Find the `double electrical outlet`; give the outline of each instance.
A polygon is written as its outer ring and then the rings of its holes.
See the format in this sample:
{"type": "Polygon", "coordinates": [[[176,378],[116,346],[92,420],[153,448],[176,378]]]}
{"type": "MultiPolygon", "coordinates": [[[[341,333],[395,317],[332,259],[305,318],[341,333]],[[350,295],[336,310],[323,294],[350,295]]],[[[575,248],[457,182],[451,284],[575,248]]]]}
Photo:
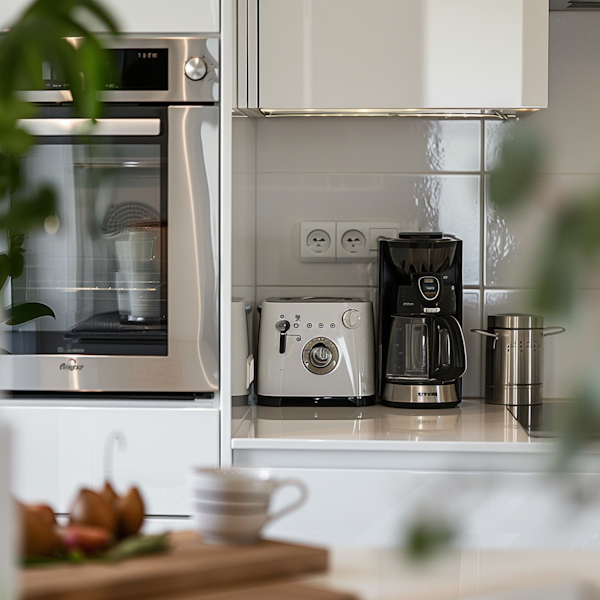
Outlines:
{"type": "Polygon", "coordinates": [[[301,226],[300,239],[300,248],[301,262],[368,262],[375,261],[377,257],[378,239],[382,237],[398,237],[399,224],[391,222],[302,222],[301,226]]]}

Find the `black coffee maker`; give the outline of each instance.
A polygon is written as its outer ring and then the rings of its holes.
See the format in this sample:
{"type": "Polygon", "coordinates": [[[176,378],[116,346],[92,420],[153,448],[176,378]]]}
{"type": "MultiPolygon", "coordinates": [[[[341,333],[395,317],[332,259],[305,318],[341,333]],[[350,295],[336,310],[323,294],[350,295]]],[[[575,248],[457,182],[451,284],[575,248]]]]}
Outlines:
{"type": "Polygon", "coordinates": [[[378,395],[382,404],[397,407],[454,407],[461,401],[461,377],[466,370],[466,354],[462,326],[462,241],[454,236],[440,233],[401,233],[397,239],[380,239],[379,244],[378,334],[378,395]]]}

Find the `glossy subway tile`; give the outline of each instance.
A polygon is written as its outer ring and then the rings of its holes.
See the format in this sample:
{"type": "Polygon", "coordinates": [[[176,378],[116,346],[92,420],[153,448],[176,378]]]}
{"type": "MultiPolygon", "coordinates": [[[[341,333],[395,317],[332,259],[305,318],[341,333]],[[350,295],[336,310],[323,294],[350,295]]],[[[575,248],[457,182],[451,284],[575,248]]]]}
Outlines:
{"type": "Polygon", "coordinates": [[[463,290],[463,329],[465,337],[465,343],[467,351],[467,370],[463,378],[463,398],[481,398],[483,394],[482,377],[483,362],[481,338],[478,334],[472,333],[471,329],[480,328],[480,292],[477,290],[463,290]]]}
{"type": "Polygon", "coordinates": [[[234,216],[232,230],[232,279],[233,285],[244,286],[255,285],[255,267],[256,233],[255,220],[256,210],[255,187],[255,175],[248,173],[233,173],[232,184],[232,211],[234,216]]]}
{"type": "Polygon", "coordinates": [[[232,171],[235,173],[254,173],[256,169],[256,119],[239,117],[232,119],[232,171]]]}
{"type": "Polygon", "coordinates": [[[294,118],[260,119],[257,123],[257,137],[258,143],[257,172],[387,172],[420,173],[449,171],[454,172],[479,172],[481,162],[481,150],[480,145],[481,123],[477,121],[466,121],[360,117],[349,118],[336,117],[332,118],[294,118]]]}
{"type": "Polygon", "coordinates": [[[300,223],[304,221],[360,221],[370,220],[399,222],[402,231],[441,231],[458,235],[464,242],[463,280],[466,285],[477,285],[479,281],[480,255],[480,218],[479,177],[475,175],[337,174],[289,173],[285,174],[257,174],[257,285],[287,286],[300,285],[375,286],[377,276],[375,263],[300,263],[300,223]]]}
{"type": "MultiPolygon", "coordinates": [[[[501,211],[490,201],[488,191],[488,177],[484,179],[486,197],[485,208],[485,285],[491,287],[511,288],[530,287],[535,284],[535,277],[544,254],[544,247],[553,244],[554,223],[558,215],[579,199],[594,198],[594,189],[597,194],[600,187],[600,178],[593,175],[567,174],[545,174],[541,179],[537,190],[531,194],[527,201],[509,211],[501,211]]],[[[600,288],[600,277],[587,277],[581,283],[582,287],[600,288]]]]}

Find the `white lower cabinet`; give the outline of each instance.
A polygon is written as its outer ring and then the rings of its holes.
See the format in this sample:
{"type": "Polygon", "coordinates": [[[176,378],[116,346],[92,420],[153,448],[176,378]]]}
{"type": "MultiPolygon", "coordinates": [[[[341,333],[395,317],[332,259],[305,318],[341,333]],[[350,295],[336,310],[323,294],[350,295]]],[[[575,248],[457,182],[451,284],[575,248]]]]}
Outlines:
{"type": "Polygon", "coordinates": [[[219,463],[219,408],[128,408],[11,406],[0,409],[0,417],[10,424],[14,433],[13,472],[13,492],[18,499],[31,503],[48,503],[59,512],[66,512],[78,489],[85,486],[99,489],[108,473],[118,493],[124,492],[132,485],[138,486],[144,498],[148,515],[184,516],[190,513],[187,489],[187,474],[192,466],[216,467],[219,463]],[[121,434],[124,444],[112,443],[112,460],[108,459],[106,446],[115,433],[121,434]]]}
{"type": "MultiPolygon", "coordinates": [[[[457,529],[456,546],[474,549],[600,549],[600,474],[574,474],[560,478],[540,473],[439,472],[353,469],[294,469],[277,468],[271,470],[274,476],[284,478],[294,477],[301,480],[309,487],[309,500],[302,508],[267,527],[264,534],[270,538],[329,546],[393,547],[402,545],[407,531],[417,518],[431,522],[442,518],[457,529]]],[[[284,488],[274,498],[273,510],[292,501],[296,490],[284,488]]]]}

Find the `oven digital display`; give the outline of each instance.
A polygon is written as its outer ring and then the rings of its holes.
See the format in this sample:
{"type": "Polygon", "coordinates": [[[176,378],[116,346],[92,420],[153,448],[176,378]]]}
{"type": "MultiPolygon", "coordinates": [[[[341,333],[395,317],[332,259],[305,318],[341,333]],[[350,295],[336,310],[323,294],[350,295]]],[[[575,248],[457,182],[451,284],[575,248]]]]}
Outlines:
{"type": "MultiPolygon", "coordinates": [[[[106,86],[106,90],[137,91],[168,91],[168,48],[138,48],[136,49],[112,49],[116,65],[116,75],[106,86]]],[[[69,89],[57,74],[50,62],[44,61],[42,65],[42,77],[45,89],[69,89]]]]}
{"type": "Polygon", "coordinates": [[[117,65],[118,73],[118,79],[108,84],[106,89],[125,90],[168,90],[168,49],[148,48],[141,48],[137,49],[121,49],[113,50],[117,65]]]}

